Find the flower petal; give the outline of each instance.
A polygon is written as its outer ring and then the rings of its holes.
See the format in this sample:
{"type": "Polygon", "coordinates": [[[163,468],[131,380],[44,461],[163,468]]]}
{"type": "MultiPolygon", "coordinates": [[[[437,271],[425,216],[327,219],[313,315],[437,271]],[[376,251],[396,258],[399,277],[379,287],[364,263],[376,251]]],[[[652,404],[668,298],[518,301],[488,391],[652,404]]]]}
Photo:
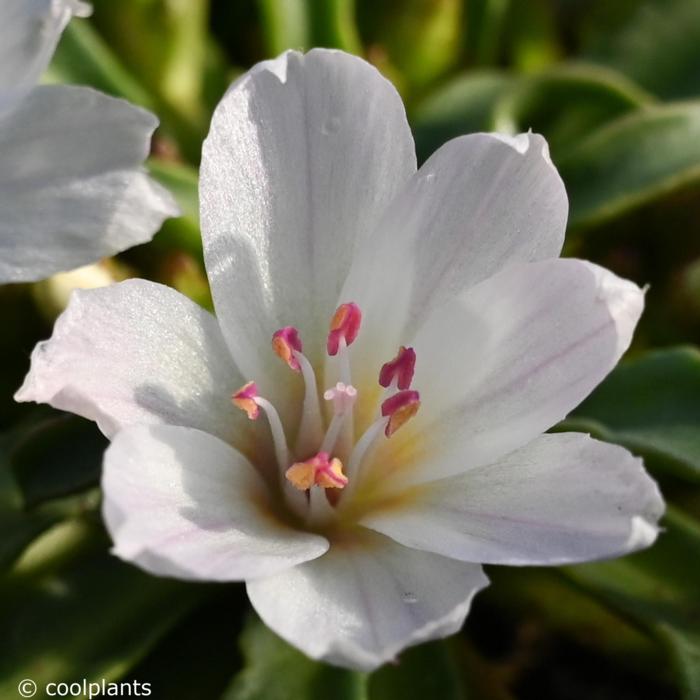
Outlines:
{"type": "Polygon", "coordinates": [[[246,420],[230,401],[231,392],[242,383],[214,317],[181,294],[165,286],[141,280],[132,280],[99,289],[75,291],[67,309],[57,320],[52,338],[37,345],[32,355],[31,370],[15,398],[19,401],[43,402],[96,421],[109,437],[123,426],[139,423],[165,423],[200,428],[227,440],[245,430],[246,420]]]}
{"type": "Polygon", "coordinates": [[[311,657],[342,666],[369,671],[394,658],[405,647],[449,635],[459,630],[469,609],[473,595],[489,583],[480,567],[397,545],[387,538],[367,533],[361,541],[332,543],[330,551],[324,556],[269,578],[258,579],[247,583],[248,594],[255,609],[266,624],[279,635],[311,657]]]}
{"type": "Polygon", "coordinates": [[[595,265],[578,260],[562,259],[511,266],[459,296],[434,313],[412,341],[417,357],[413,386],[420,390],[422,405],[417,417],[396,435],[391,450],[398,455],[404,446],[410,454],[401,480],[428,481],[450,476],[494,461],[535,438],[567,415],[612,369],[628,346],[643,307],[643,293],[637,286],[595,265]]]}
{"type": "Polygon", "coordinates": [[[277,521],[266,506],[266,487],[253,466],[229,445],[201,431],[173,426],[135,426],[119,432],[106,452],[102,485],[104,495],[103,514],[114,543],[113,553],[154,574],[186,579],[229,581],[270,575],[322,555],[328,548],[328,541],[320,536],[295,530],[277,521]]]}
{"type": "Polygon", "coordinates": [[[3,213],[0,223],[0,282],[32,281],[89,263],[151,239],[166,217],[177,215],[178,210],[170,194],[148,177],[142,168],[157,120],[148,112],[90,89],[64,86],[44,86],[35,89],[12,111],[0,119],[0,209],[3,213]]]}
{"type": "Polygon", "coordinates": [[[237,363],[246,375],[274,389],[285,367],[269,361],[261,350],[268,348],[274,331],[290,324],[299,329],[312,363],[318,360],[335,304],[358,240],[371,233],[381,212],[415,170],[414,146],[401,101],[394,87],[364,60],[341,52],[315,49],[304,55],[292,51],[257,65],[233,85],[217,108],[203,151],[200,186],[201,218],[206,261],[218,317],[237,363]]]}
{"type": "Polygon", "coordinates": [[[563,182],[549,158],[547,143],[541,135],[524,133],[512,138],[497,134],[476,133],[449,141],[429,158],[397,197],[385,214],[375,236],[371,237],[358,252],[340,298],[355,300],[364,310],[364,332],[353,352],[357,355],[368,354],[356,364],[374,365],[386,361],[426,317],[457,294],[494,274],[509,264],[557,258],[563,244],[568,208],[568,201],[563,182]],[[381,350],[376,344],[381,337],[381,350]]]}
{"type": "Polygon", "coordinates": [[[90,6],[78,0],[3,0],[0,4],[0,113],[18,103],[36,84],[52,58],[55,48],[62,32],[72,16],[87,16],[90,12],[90,6]]]}
{"type": "Polygon", "coordinates": [[[644,470],[642,462],[623,448],[598,441],[582,433],[545,434],[496,463],[469,470],[462,475],[419,486],[408,506],[368,515],[362,523],[393,538],[402,544],[466,561],[512,565],[556,565],[618,556],[651,545],[658,534],[657,523],[664,510],[663,500],[655,483],[644,470]]]}

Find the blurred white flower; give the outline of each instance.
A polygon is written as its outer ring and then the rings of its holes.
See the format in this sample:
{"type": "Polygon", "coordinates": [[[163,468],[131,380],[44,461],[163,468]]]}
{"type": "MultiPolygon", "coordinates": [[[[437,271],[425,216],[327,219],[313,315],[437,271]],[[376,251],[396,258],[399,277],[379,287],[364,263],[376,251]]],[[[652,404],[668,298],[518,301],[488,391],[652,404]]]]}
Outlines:
{"type": "MultiPolygon", "coordinates": [[[[111,265],[111,261],[101,261],[66,272],[58,273],[40,282],[33,286],[32,292],[39,308],[46,319],[53,323],[58,315],[65,310],[68,305],[72,292],[77,289],[90,289],[108,286],[117,280],[111,265]]],[[[120,279],[124,279],[128,275],[123,275],[120,279]]]]}
{"type": "Polygon", "coordinates": [[[85,16],[91,8],[79,0],[3,0],[0,4],[0,212],[0,283],[39,280],[57,272],[73,269],[151,239],[166,218],[179,213],[171,196],[144,173],[143,166],[157,121],[153,115],[122,100],[114,99],[89,88],[66,86],[36,86],[51,58],[61,34],[72,15],[85,16]]]}
{"type": "Polygon", "coordinates": [[[251,602],[268,626],[311,657],[366,670],[391,659],[406,646],[455,632],[462,624],[474,594],[488,583],[480,564],[560,564],[620,555],[653,543],[664,503],[640,461],[623,449],[577,434],[541,434],[575,407],[610,371],[627,347],[644,304],[638,287],[589,262],[559,259],[567,213],[566,193],[540,135],[473,134],[444,144],[418,171],[403,106],[393,87],[368,63],[340,52],[315,50],[305,55],[292,52],[256,66],[233,85],[217,108],[203,153],[200,194],[206,262],[217,311],[217,319],[172,290],[146,281],[129,281],[101,290],[77,292],[50,340],[38,346],[19,399],[45,402],[96,420],[112,441],[103,470],[104,514],[117,555],[155,574],[201,580],[246,580],[251,602]]]}

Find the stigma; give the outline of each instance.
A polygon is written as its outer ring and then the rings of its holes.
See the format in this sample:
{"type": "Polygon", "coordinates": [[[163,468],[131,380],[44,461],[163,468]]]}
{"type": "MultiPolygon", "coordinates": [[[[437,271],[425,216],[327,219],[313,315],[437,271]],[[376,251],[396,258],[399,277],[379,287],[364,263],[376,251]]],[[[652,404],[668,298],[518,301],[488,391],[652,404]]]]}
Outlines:
{"type": "Polygon", "coordinates": [[[375,391],[362,392],[351,383],[352,367],[351,346],[359,334],[363,315],[356,303],[348,302],[340,305],[332,316],[326,341],[326,350],[331,359],[331,370],[337,373],[338,381],[324,391],[318,392],[315,368],[304,354],[300,332],[293,326],[285,326],[273,333],[271,341],[273,351],[306,386],[295,438],[288,441],[288,429],[271,401],[259,395],[258,386],[254,381],[248,382],[231,396],[233,404],[244,412],[250,420],[256,420],[263,414],[267,419],[277,462],[276,477],[284,497],[290,507],[311,524],[328,520],[340,500],[352,497],[364,469],[369,468],[373,451],[381,441],[390,438],[418,412],[421,403],[418,391],[412,389],[417,352],[411,347],[400,346],[395,357],[380,367],[377,380],[384,391],[380,399],[375,391]],[[355,434],[355,405],[362,400],[361,394],[374,404],[362,407],[365,414],[375,412],[375,418],[359,436],[355,434]],[[322,410],[321,399],[329,403],[329,410],[322,410]]]}

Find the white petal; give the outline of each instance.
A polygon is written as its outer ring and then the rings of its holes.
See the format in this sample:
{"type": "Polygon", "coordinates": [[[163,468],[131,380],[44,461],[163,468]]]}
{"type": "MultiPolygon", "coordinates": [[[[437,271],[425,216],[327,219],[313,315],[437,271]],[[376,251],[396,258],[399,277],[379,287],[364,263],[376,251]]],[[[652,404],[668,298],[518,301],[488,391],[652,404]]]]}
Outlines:
{"type": "Polygon", "coordinates": [[[230,396],[243,382],[230,357],[227,347],[213,316],[179,293],[165,286],[141,280],[131,280],[105,288],[75,291],[68,308],[57,320],[52,338],[37,345],[32,355],[31,370],[15,398],[20,401],[44,402],[96,421],[109,437],[123,426],[141,423],[165,423],[200,428],[227,440],[241,436],[248,423],[243,414],[232,406],[230,396]]]}
{"type": "MultiPolygon", "coordinates": [[[[267,351],[273,331],[288,324],[299,328],[312,363],[320,356],[329,322],[358,240],[371,233],[380,214],[415,169],[413,142],[400,98],[392,85],[365,61],[341,52],[316,49],[303,56],[293,51],[254,67],[231,87],[214,114],[210,133],[203,147],[200,187],[201,217],[206,261],[217,312],[236,361],[246,375],[272,388],[280,381],[268,373],[267,351]]],[[[289,371],[280,363],[273,364],[281,372],[289,371]]]]}
{"type": "Polygon", "coordinates": [[[60,36],[72,15],[87,16],[91,8],[85,3],[74,0],[1,0],[0,5],[0,113],[16,104],[35,86],[51,59],[60,36]]]}
{"type": "Polygon", "coordinates": [[[330,551],[322,557],[272,577],[248,582],[247,588],[252,604],[264,622],[276,633],[309,656],[337,665],[369,671],[394,658],[406,647],[453,634],[461,628],[474,595],[488,584],[488,580],[479,566],[404,547],[378,535],[368,534],[359,542],[332,543],[330,551]]]}
{"type": "Polygon", "coordinates": [[[147,176],[142,165],[148,154],[151,135],[158,121],[148,112],[90,89],[64,86],[45,86],[34,89],[18,107],[0,119],[0,263],[0,282],[33,281],[57,272],[75,268],[151,239],[165,218],[176,215],[178,210],[170,194],[147,176]]]}
{"type": "Polygon", "coordinates": [[[594,560],[622,555],[653,544],[658,532],[657,522],[663,513],[664,505],[656,484],[645,472],[641,461],[622,448],[594,440],[581,433],[544,435],[495,463],[471,470],[462,475],[426,484],[413,494],[410,504],[393,511],[379,512],[364,519],[363,523],[407,546],[423,549],[466,561],[513,565],[551,565],[594,560]]]}
{"type": "Polygon", "coordinates": [[[522,134],[515,138],[479,133],[454,139],[435,152],[409,182],[387,211],[377,232],[359,251],[341,296],[345,300],[355,300],[365,312],[365,328],[353,352],[362,357],[357,364],[371,366],[389,359],[432,310],[448,302],[457,294],[492,275],[510,263],[557,258],[563,244],[568,208],[568,202],[563,182],[549,159],[547,145],[542,135],[522,134]]]}
{"type": "Polygon", "coordinates": [[[266,487],[252,465],[238,452],[213,436],[193,429],[171,426],[135,426],[119,432],[106,452],[102,485],[104,495],[103,514],[114,543],[113,553],[155,574],[187,579],[227,581],[270,575],[322,555],[328,548],[328,541],[317,535],[297,531],[275,519],[266,500],[266,487]]]}
{"type": "Polygon", "coordinates": [[[492,462],[534,439],[564,417],[609,373],[628,346],[643,307],[643,293],[637,286],[593,264],[577,260],[565,259],[514,265],[472,288],[433,314],[411,343],[418,353],[413,386],[421,392],[422,405],[417,417],[390,440],[384,449],[401,452],[401,444],[419,439],[421,448],[413,451],[415,463],[408,461],[401,480],[428,481],[452,475],[492,462]]]}

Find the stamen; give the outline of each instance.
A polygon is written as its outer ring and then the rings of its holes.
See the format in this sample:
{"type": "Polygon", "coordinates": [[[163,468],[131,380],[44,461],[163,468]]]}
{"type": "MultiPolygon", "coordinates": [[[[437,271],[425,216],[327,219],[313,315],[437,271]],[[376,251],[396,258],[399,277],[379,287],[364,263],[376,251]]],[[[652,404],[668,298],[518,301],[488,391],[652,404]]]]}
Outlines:
{"type": "Polygon", "coordinates": [[[420,406],[420,397],[418,391],[401,391],[383,402],[381,406],[382,416],[370,425],[355,445],[348,460],[346,472],[350,485],[344,497],[349,497],[361,481],[361,474],[363,462],[367,456],[376,446],[382,433],[388,438],[406,422],[417,413],[420,406]]]}
{"type": "Polygon", "coordinates": [[[284,431],[279,415],[273,405],[265,399],[259,396],[255,382],[248,382],[243,387],[233,394],[232,401],[239,408],[245,411],[251,420],[255,420],[259,415],[259,408],[263,409],[268,419],[274,445],[276,458],[280,469],[285,470],[290,463],[289,451],[284,431]]]}
{"type": "Polygon", "coordinates": [[[275,332],[272,339],[272,347],[276,354],[293,370],[297,372],[301,371],[300,364],[295,352],[296,351],[300,353],[302,350],[302,344],[297,329],[291,326],[287,326],[275,332]]]}
{"type": "Polygon", "coordinates": [[[302,417],[297,438],[296,446],[297,452],[302,454],[310,452],[314,445],[318,445],[323,435],[323,424],[316,380],[315,373],[308,359],[299,351],[294,351],[294,356],[300,367],[305,384],[305,396],[304,396],[302,417]]]}
{"type": "Polygon", "coordinates": [[[337,359],[339,367],[338,368],[340,378],[343,383],[350,386],[352,380],[349,353],[345,339],[341,337],[339,344],[337,359]]]}
{"type": "Polygon", "coordinates": [[[371,424],[356,443],[352,451],[347,464],[346,474],[350,482],[350,487],[347,491],[352,492],[360,481],[361,466],[366,456],[375,445],[387,426],[389,421],[386,417],[382,417],[371,424]]]}
{"type": "Polygon", "coordinates": [[[415,350],[401,346],[396,357],[382,366],[379,376],[379,384],[383,387],[389,387],[395,380],[399,390],[406,390],[410,388],[414,373],[416,357],[415,350]]]}
{"type": "Polygon", "coordinates": [[[259,394],[255,382],[252,381],[247,383],[232,395],[232,403],[238,408],[246,412],[249,420],[256,420],[259,416],[259,407],[255,400],[259,394]]]}
{"type": "Polygon", "coordinates": [[[285,473],[285,477],[296,489],[303,491],[310,489],[315,484],[315,470],[314,466],[308,462],[304,462],[294,463],[285,473]]]}
{"type": "MultiPolygon", "coordinates": [[[[334,491],[330,492],[322,488],[313,488],[308,491],[308,500],[306,516],[306,522],[311,527],[322,527],[326,525],[334,519],[336,515],[335,510],[329,500],[329,493],[338,494],[342,491],[334,491]]],[[[303,497],[307,494],[297,491],[295,493],[303,497]]]]}
{"type": "Polygon", "coordinates": [[[279,415],[273,405],[268,401],[261,397],[257,397],[255,401],[259,407],[265,411],[269,424],[273,440],[277,462],[281,470],[285,470],[290,463],[289,451],[284,431],[279,415]]]}
{"type": "Polygon", "coordinates": [[[338,352],[340,346],[341,340],[345,340],[345,344],[348,346],[352,344],[358,335],[361,323],[361,312],[358,306],[354,302],[346,303],[340,305],[331,319],[330,330],[327,341],[327,351],[330,356],[335,356],[338,352]]]}
{"type": "Polygon", "coordinates": [[[321,452],[331,452],[335,448],[336,442],[344,425],[352,429],[353,408],[357,395],[356,389],[351,385],[347,385],[342,382],[338,382],[335,387],[328,390],[324,393],[324,398],[328,401],[333,401],[334,411],[334,415],[328,428],[321,447],[321,452]]]}
{"type": "Polygon", "coordinates": [[[302,453],[308,453],[323,438],[323,424],[317,389],[315,374],[311,365],[302,352],[302,343],[297,329],[291,325],[274,332],[272,340],[272,347],[276,354],[294,371],[301,372],[305,383],[305,392],[302,416],[297,435],[296,446],[297,450],[302,453]]]}
{"type": "Polygon", "coordinates": [[[316,479],[317,485],[325,489],[330,488],[343,488],[348,484],[348,478],[344,475],[342,462],[338,458],[333,458],[332,460],[317,470],[316,479]]]}
{"type": "Polygon", "coordinates": [[[344,488],[348,482],[348,478],[344,475],[342,462],[336,458],[331,459],[328,452],[320,451],[317,455],[303,462],[294,463],[286,472],[285,476],[292,485],[299,490],[305,491],[316,485],[324,489],[331,488],[344,488]]]}
{"type": "Polygon", "coordinates": [[[417,391],[407,390],[399,392],[382,403],[381,410],[382,416],[390,418],[385,429],[385,435],[390,438],[396,431],[416,414],[420,406],[420,396],[417,391]]]}

